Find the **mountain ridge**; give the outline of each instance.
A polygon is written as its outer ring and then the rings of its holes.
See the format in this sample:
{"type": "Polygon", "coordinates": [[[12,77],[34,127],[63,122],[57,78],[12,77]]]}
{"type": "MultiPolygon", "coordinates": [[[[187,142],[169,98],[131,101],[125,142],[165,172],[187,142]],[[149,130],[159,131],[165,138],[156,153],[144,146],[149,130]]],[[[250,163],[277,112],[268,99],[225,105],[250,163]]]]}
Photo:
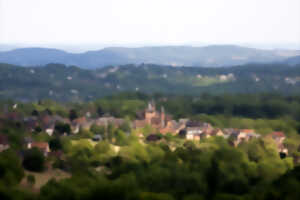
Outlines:
{"type": "Polygon", "coordinates": [[[0,62],[24,66],[28,66],[45,65],[51,63],[60,63],[68,65],[75,65],[87,69],[99,68],[110,65],[138,64],[147,63],[151,63],[161,65],[184,66],[219,67],[241,65],[249,63],[262,63],[279,62],[296,55],[300,55],[300,51],[282,50],[280,52],[276,50],[264,50],[233,45],[212,45],[201,47],[183,46],[157,46],[130,48],[128,47],[109,47],[99,50],[89,51],[82,53],[70,53],[59,49],[35,47],[29,48],[22,48],[4,52],[0,52],[0,62]]]}

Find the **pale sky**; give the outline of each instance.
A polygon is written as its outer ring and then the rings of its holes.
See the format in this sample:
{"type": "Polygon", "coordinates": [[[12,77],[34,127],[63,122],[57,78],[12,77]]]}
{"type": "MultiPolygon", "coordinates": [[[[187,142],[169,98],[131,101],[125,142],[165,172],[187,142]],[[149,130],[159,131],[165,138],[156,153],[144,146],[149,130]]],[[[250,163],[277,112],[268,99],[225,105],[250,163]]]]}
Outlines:
{"type": "Polygon", "coordinates": [[[244,43],[295,43],[300,44],[300,0],[0,0],[0,44],[18,43],[27,44],[67,44],[74,45],[100,43],[105,44],[183,44],[192,42],[205,43],[225,43],[229,44],[244,43]]]}

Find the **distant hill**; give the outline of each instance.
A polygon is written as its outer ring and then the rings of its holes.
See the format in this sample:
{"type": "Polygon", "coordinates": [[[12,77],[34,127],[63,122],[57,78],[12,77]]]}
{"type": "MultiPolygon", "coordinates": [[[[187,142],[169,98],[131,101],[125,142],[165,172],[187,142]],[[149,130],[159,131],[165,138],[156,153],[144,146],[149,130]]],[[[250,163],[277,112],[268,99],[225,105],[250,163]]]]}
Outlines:
{"type": "Polygon", "coordinates": [[[285,60],[284,62],[290,65],[295,65],[300,64],[300,56],[293,56],[295,57],[291,57],[285,60]]]}
{"type": "Polygon", "coordinates": [[[49,63],[60,63],[68,65],[75,65],[87,69],[98,68],[110,65],[139,64],[146,63],[150,63],[162,65],[181,66],[192,66],[215,67],[241,65],[248,63],[266,63],[282,61],[291,56],[300,55],[300,51],[283,50],[279,51],[263,50],[230,45],[215,45],[213,46],[200,47],[178,46],[150,47],[132,48],[115,47],[107,48],[97,51],[87,51],[89,52],[75,54],[55,49],[39,48],[26,48],[3,52],[0,52],[0,62],[24,66],[28,66],[45,65],[49,63]]]}
{"type": "Polygon", "coordinates": [[[290,68],[288,64],[252,64],[241,66],[222,68],[206,68],[186,67],[176,68],[169,66],[162,66],[150,64],[143,64],[138,66],[132,65],[127,65],[116,67],[107,67],[95,70],[87,70],[76,67],[70,67],[60,64],[49,64],[44,67],[23,67],[6,64],[0,64],[0,99],[10,98],[25,101],[29,101],[48,98],[61,101],[67,101],[90,100],[100,97],[121,92],[134,91],[140,91],[146,93],[158,93],[188,95],[198,95],[204,92],[213,94],[234,93],[259,93],[264,92],[279,93],[288,95],[293,94],[300,94],[300,64],[290,68]]]}

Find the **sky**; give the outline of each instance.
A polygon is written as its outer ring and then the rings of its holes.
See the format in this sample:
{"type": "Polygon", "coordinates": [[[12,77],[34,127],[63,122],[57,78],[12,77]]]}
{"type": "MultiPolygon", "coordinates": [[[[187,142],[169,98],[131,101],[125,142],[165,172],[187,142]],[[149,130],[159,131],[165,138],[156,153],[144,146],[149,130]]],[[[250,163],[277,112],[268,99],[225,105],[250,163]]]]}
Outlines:
{"type": "Polygon", "coordinates": [[[293,44],[300,45],[300,0],[0,0],[0,44],[55,45],[69,45],[77,46],[90,44],[117,45],[173,45],[192,44],[196,45],[205,44],[293,44]]]}

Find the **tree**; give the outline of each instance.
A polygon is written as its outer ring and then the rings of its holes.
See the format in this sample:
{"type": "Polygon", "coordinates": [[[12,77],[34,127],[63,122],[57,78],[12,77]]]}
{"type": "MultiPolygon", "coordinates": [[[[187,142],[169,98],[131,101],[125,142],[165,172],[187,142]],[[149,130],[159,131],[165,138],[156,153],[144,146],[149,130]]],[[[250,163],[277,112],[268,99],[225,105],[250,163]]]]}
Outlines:
{"type": "Polygon", "coordinates": [[[116,144],[121,146],[128,145],[129,141],[128,142],[128,137],[123,131],[119,129],[119,130],[116,131],[115,136],[116,140],[116,144]]]}
{"type": "Polygon", "coordinates": [[[40,172],[44,170],[45,158],[41,151],[40,150],[36,148],[33,148],[26,151],[24,156],[23,165],[25,169],[32,171],[40,172]]]}
{"type": "Polygon", "coordinates": [[[31,186],[33,186],[35,183],[35,176],[34,176],[31,174],[30,173],[27,177],[27,183],[31,186]]]}
{"type": "Polygon", "coordinates": [[[78,116],[76,110],[72,109],[71,109],[69,113],[69,119],[72,121],[77,118],[78,118],[78,116]]]}
{"type": "Polygon", "coordinates": [[[60,140],[57,136],[56,138],[52,139],[49,141],[49,145],[50,149],[54,151],[59,150],[63,149],[62,148],[62,145],[60,140]]]}
{"type": "Polygon", "coordinates": [[[33,116],[39,116],[39,112],[37,110],[33,110],[31,114],[33,116]]]}
{"type": "Polygon", "coordinates": [[[14,185],[20,182],[24,175],[24,170],[23,170],[21,162],[18,156],[15,151],[9,149],[0,153],[0,185],[2,184],[7,185],[9,186],[14,185]]]}
{"type": "Polygon", "coordinates": [[[35,127],[34,131],[37,133],[39,133],[43,130],[42,129],[40,126],[36,126],[38,127],[35,127]]]}
{"type": "Polygon", "coordinates": [[[94,133],[95,134],[99,134],[103,137],[105,138],[105,127],[103,126],[99,126],[95,124],[93,124],[90,129],[90,131],[94,133]]]}
{"type": "Polygon", "coordinates": [[[71,133],[71,129],[69,124],[63,123],[59,123],[55,125],[55,131],[61,134],[68,133],[66,134],[70,134],[71,133]]]}
{"type": "Polygon", "coordinates": [[[97,111],[98,116],[101,117],[104,115],[104,112],[101,106],[98,106],[97,111]]]}
{"type": "Polygon", "coordinates": [[[170,195],[166,193],[154,193],[148,192],[144,192],[140,194],[140,198],[138,199],[145,200],[174,200],[174,198],[170,195]]]}
{"type": "Polygon", "coordinates": [[[123,131],[127,133],[129,133],[131,130],[130,124],[129,120],[125,120],[125,122],[121,124],[119,128],[123,131]]]}
{"type": "Polygon", "coordinates": [[[53,112],[48,108],[44,111],[49,115],[53,115],[53,112]]]}

